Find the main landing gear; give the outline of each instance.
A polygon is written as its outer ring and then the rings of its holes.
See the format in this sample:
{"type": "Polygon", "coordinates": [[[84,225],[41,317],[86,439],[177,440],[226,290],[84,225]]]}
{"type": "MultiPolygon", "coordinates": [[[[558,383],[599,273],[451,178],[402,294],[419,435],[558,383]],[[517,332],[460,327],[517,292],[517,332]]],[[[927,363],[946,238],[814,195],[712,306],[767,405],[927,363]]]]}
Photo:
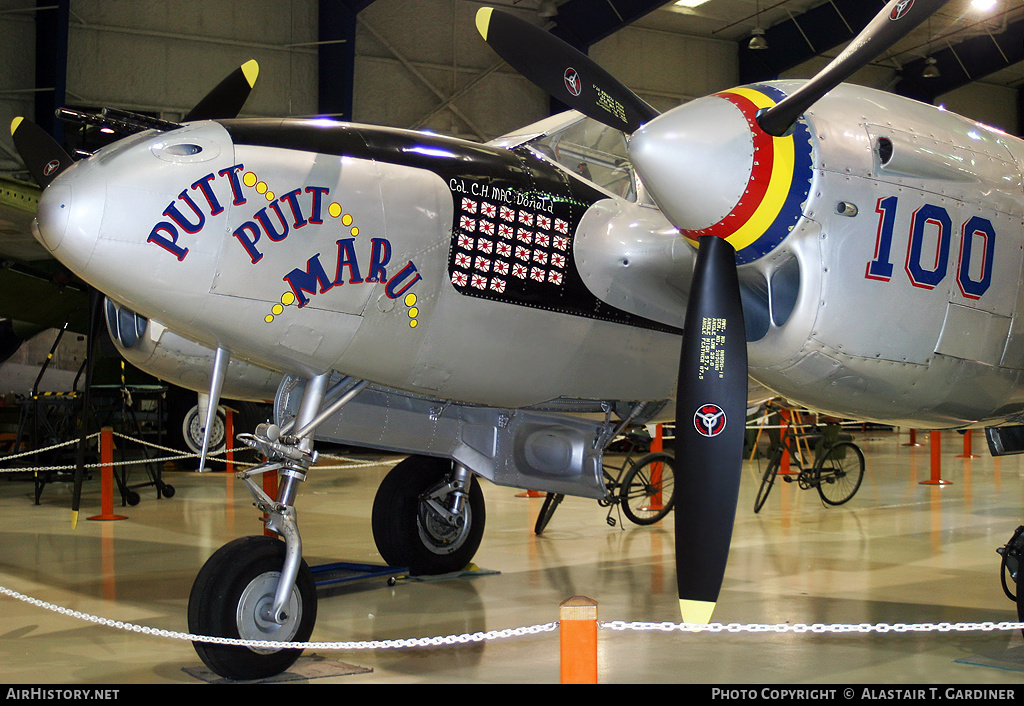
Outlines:
{"type": "MultiPolygon", "coordinates": [[[[366,385],[347,378],[328,390],[328,374],[308,380],[295,421],[283,429],[274,425],[260,425],[254,434],[240,436],[241,440],[264,455],[268,461],[238,474],[256,500],[256,507],[267,515],[266,526],[280,537],[252,536],[231,541],[211,556],[197,576],[189,598],[188,628],[195,635],[275,642],[307,642],[312,632],[317,614],[316,584],[303,556],[294,503],[297,487],[317,458],[313,450],[313,430],[355,396],[366,385]],[[279,473],[278,498],[269,498],[254,478],[265,472],[279,473]]],[[[482,491],[470,470],[449,460],[412,455],[394,467],[381,484],[373,504],[372,525],[377,547],[388,565],[406,567],[413,575],[451,573],[467,566],[479,546],[484,529],[485,511],[482,491]]],[[[235,680],[260,680],[286,671],[299,657],[302,649],[230,645],[195,640],[194,647],[204,663],[217,674],[235,680]]]]}
{"type": "Polygon", "coordinates": [[[410,456],[395,466],[388,474],[379,487],[372,510],[373,535],[380,554],[389,565],[407,567],[412,575],[431,575],[455,572],[467,566],[480,545],[485,525],[485,508],[483,494],[474,476],[464,467],[445,459],[422,456],[410,456]]]}

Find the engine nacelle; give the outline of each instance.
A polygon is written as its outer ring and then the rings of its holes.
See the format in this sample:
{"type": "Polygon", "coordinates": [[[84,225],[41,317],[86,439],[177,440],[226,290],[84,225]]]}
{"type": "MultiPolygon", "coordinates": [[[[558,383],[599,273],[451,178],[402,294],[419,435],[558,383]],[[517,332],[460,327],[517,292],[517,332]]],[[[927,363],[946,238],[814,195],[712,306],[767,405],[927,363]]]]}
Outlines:
{"type": "MultiPolygon", "coordinates": [[[[119,352],[128,362],[149,374],[178,386],[201,393],[209,392],[215,354],[214,350],[186,338],[157,322],[141,316],[107,298],[105,304],[105,315],[110,336],[119,352]]],[[[221,396],[228,399],[259,402],[273,399],[282,377],[280,373],[233,358],[229,364],[221,396]]]]}

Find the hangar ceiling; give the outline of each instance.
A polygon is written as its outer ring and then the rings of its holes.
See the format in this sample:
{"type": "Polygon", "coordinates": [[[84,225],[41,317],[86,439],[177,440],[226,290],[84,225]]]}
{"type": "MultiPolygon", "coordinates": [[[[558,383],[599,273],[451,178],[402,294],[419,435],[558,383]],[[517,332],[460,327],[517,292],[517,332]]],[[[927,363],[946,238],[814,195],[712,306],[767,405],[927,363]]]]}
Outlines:
{"type": "MultiPolygon", "coordinates": [[[[621,0],[567,0],[557,3],[558,12],[548,20],[553,23],[553,31],[583,49],[632,21],[639,26],[676,33],[737,42],[740,52],[741,82],[776,78],[816,57],[833,58],[884,4],[886,0],[708,0],[693,8],[656,0],[629,2],[621,0]],[[746,44],[756,30],[763,30],[767,49],[749,50],[746,44]]],[[[975,80],[1020,89],[1024,84],[1024,2],[1020,0],[992,0],[991,7],[981,9],[968,0],[951,0],[942,10],[876,62],[902,73],[897,92],[928,100],[975,80]],[[928,57],[935,58],[939,76],[922,76],[928,57]]],[[[550,0],[505,3],[522,8],[530,3],[540,11],[551,8],[550,0]]]]}
{"type": "MultiPolygon", "coordinates": [[[[535,20],[585,52],[628,26],[674,38],[692,38],[714,42],[736,57],[739,83],[782,77],[807,77],[840,51],[850,39],[884,4],[885,0],[707,0],[692,8],[667,0],[459,0],[424,3],[408,0],[301,0],[291,6],[306,8],[319,30],[313,41],[290,45],[317,57],[321,80],[316,112],[352,119],[354,68],[361,43],[379,44],[440,103],[437,109],[455,114],[462,135],[479,139],[494,135],[456,99],[474,100],[466,94],[472,85],[446,89],[424,69],[426,59],[405,47],[405,37],[389,28],[393,16],[416,16],[450,12],[448,22],[464,23],[478,6],[501,6],[535,20]],[[748,41],[757,29],[762,31],[768,48],[749,50],[748,41]]],[[[852,80],[929,101],[973,82],[997,86],[1020,99],[1024,78],[1024,0],[991,0],[995,6],[984,11],[974,8],[971,0],[950,0],[944,8],[885,56],[852,80]],[[926,78],[925,69],[938,75],[926,78]]],[[[35,88],[17,87],[17,92],[36,91],[36,119],[46,124],[54,102],[61,104],[67,63],[67,25],[96,27],[89,3],[74,5],[68,0],[35,3],[19,0],[6,13],[37,10],[35,88]]],[[[695,68],[663,62],[655,68],[645,66],[651,57],[627,46],[626,52],[635,54],[642,71],[687,73],[695,68]]],[[[402,126],[422,128],[431,117],[429,111],[420,123],[402,126]]],[[[474,82],[496,68],[480,68],[474,82]]],[[[214,28],[214,35],[224,34],[224,28],[214,28]]],[[[691,96],[676,94],[675,102],[691,96]]]]}

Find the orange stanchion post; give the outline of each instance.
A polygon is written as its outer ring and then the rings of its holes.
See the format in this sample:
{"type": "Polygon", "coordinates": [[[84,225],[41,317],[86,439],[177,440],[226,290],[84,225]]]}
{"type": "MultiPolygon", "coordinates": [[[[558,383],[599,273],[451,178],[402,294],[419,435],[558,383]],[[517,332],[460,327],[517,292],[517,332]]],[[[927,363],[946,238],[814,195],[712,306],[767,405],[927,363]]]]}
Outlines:
{"type": "Polygon", "coordinates": [[[917,441],[916,434],[916,430],[912,428],[909,433],[910,438],[908,443],[902,445],[907,446],[916,447],[921,445],[917,441]]]}
{"type": "MultiPolygon", "coordinates": [[[[651,476],[650,481],[653,487],[658,489],[651,497],[651,502],[647,509],[654,511],[660,511],[663,507],[663,502],[661,486],[663,463],[653,463],[651,466],[651,476]]],[[[663,426],[657,423],[655,435],[652,440],[650,452],[662,452],[664,447],[663,438],[663,426]]]]}
{"type": "Polygon", "coordinates": [[[517,494],[516,497],[523,498],[544,498],[546,494],[539,491],[531,490],[526,491],[528,492],[517,494]]]}
{"type": "Polygon", "coordinates": [[[233,448],[234,438],[233,417],[234,411],[230,408],[225,408],[225,450],[226,457],[225,472],[234,473],[234,455],[233,448]]]}
{"type": "Polygon", "coordinates": [[[559,608],[560,630],[560,668],[561,684],[596,684],[598,675],[597,664],[597,603],[588,597],[577,596],[564,601],[559,608]]]}
{"type": "MultiPolygon", "coordinates": [[[[783,449],[779,473],[781,475],[793,475],[791,470],[789,449],[784,446],[783,449]]],[[[783,427],[780,432],[780,439],[784,438],[788,428],[792,424],[792,420],[790,410],[786,409],[780,409],[780,416],[783,427]]]]}
{"type": "Polygon", "coordinates": [[[113,431],[111,427],[104,427],[101,429],[100,442],[101,472],[101,514],[89,517],[88,520],[106,521],[127,519],[126,516],[113,514],[113,431]]]}
{"type": "Polygon", "coordinates": [[[923,481],[919,484],[930,485],[946,485],[951,483],[941,479],[941,431],[930,431],[930,448],[931,471],[929,480],[923,481]]]}
{"type": "Polygon", "coordinates": [[[652,452],[662,452],[664,448],[663,425],[661,424],[655,424],[655,434],[652,440],[650,450],[652,452]]]}
{"type": "Polygon", "coordinates": [[[968,429],[962,434],[963,438],[963,453],[957,457],[960,458],[977,458],[978,456],[973,454],[972,449],[972,430],[968,429]]]}

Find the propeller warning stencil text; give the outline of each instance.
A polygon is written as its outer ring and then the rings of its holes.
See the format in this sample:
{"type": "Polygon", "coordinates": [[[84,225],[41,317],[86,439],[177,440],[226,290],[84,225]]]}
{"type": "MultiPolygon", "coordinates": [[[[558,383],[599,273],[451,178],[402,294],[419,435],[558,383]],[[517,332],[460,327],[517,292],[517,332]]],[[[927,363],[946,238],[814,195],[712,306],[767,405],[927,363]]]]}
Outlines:
{"type": "Polygon", "coordinates": [[[724,378],[725,370],[725,356],[726,322],[725,318],[707,317],[702,320],[701,333],[700,361],[698,367],[698,379],[705,380],[705,374],[710,373],[720,378],[724,378]]]}

